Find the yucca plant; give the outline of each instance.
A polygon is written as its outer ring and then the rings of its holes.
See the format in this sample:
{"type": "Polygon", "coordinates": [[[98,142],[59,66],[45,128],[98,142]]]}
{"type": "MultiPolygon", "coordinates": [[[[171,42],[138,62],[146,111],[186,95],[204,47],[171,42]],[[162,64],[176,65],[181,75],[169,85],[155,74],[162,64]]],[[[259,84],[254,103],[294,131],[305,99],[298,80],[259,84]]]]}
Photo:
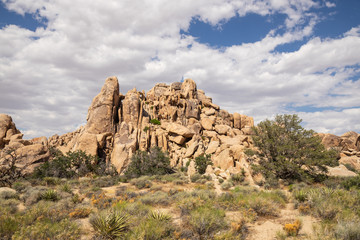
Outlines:
{"type": "Polygon", "coordinates": [[[50,189],[44,192],[40,195],[40,199],[48,201],[57,201],[61,198],[60,197],[56,191],[52,189],[50,189]]]}
{"type": "Polygon", "coordinates": [[[160,221],[167,221],[171,219],[171,216],[170,216],[165,213],[158,211],[153,211],[149,214],[149,218],[154,219],[160,221]]]}
{"type": "Polygon", "coordinates": [[[129,230],[129,225],[128,221],[129,219],[127,215],[121,212],[117,211],[112,211],[114,212],[102,213],[95,215],[93,215],[90,219],[90,223],[95,231],[100,235],[105,238],[108,239],[115,239],[124,237],[125,233],[129,230]]]}

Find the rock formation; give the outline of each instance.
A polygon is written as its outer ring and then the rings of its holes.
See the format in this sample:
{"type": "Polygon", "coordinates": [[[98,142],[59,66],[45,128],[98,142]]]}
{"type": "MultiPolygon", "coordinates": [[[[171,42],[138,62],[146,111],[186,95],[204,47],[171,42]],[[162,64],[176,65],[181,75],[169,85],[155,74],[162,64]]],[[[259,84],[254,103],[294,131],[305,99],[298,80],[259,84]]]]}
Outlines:
{"type": "Polygon", "coordinates": [[[351,131],[346,133],[341,136],[337,136],[332,134],[318,134],[322,138],[322,142],[327,149],[333,148],[340,152],[340,161],[339,159],[340,164],[348,164],[355,168],[356,170],[360,171],[360,134],[355,132],[351,131]]]}
{"type": "Polygon", "coordinates": [[[0,150],[2,150],[0,153],[0,164],[2,163],[2,159],[9,157],[9,154],[11,151],[13,156],[16,156],[17,160],[17,164],[23,166],[27,165],[29,166],[27,170],[31,171],[35,166],[49,158],[48,142],[46,137],[42,137],[36,138],[29,140],[24,140],[23,135],[16,127],[10,116],[4,114],[0,114],[0,150]]]}
{"type": "MultiPolygon", "coordinates": [[[[247,174],[249,182],[252,182],[250,165],[244,152],[245,149],[254,147],[251,137],[254,121],[252,117],[236,113],[232,114],[213,103],[211,98],[205,95],[204,91],[198,90],[194,80],[187,79],[183,82],[176,82],[169,85],[161,83],[156,85],[146,93],[133,88],[124,95],[120,93],[119,83],[116,77],[108,77],[99,94],[94,98],[88,111],[86,125],[74,131],[61,136],[55,135],[47,139],[43,137],[30,140],[22,140],[22,134],[16,128],[10,116],[0,114],[0,150],[6,148],[15,150],[22,162],[35,165],[49,158],[49,147],[55,147],[64,153],[69,151],[82,150],[89,154],[96,155],[115,166],[119,173],[123,172],[131,160],[132,155],[138,150],[147,151],[152,147],[157,146],[168,152],[172,166],[181,167],[187,167],[189,175],[195,173],[194,159],[203,154],[210,154],[214,166],[208,166],[206,172],[211,175],[216,174],[225,178],[244,169],[247,174]]],[[[354,132],[349,132],[339,137],[331,134],[319,134],[324,145],[328,148],[335,148],[341,151],[341,163],[347,163],[360,170],[360,135],[354,132]]],[[[344,171],[341,167],[332,172],[344,171]]]]}
{"type": "Polygon", "coordinates": [[[138,150],[147,151],[152,147],[157,146],[168,152],[173,166],[185,166],[187,162],[202,154],[210,154],[215,167],[229,172],[237,172],[244,168],[248,169],[243,150],[253,144],[249,135],[254,122],[252,118],[238,113],[231,114],[212,103],[212,99],[206,96],[204,92],[198,89],[194,81],[187,78],[183,83],[177,82],[170,84],[157,84],[147,93],[133,89],[122,95],[119,91],[119,85],[116,77],[106,79],[105,84],[98,95],[94,99],[89,109],[86,126],[81,128],[74,132],[59,136],[55,135],[49,138],[49,144],[65,152],[72,150],[83,150],[91,154],[95,154],[113,163],[118,171],[122,172],[128,165],[134,152],[138,150]]]}

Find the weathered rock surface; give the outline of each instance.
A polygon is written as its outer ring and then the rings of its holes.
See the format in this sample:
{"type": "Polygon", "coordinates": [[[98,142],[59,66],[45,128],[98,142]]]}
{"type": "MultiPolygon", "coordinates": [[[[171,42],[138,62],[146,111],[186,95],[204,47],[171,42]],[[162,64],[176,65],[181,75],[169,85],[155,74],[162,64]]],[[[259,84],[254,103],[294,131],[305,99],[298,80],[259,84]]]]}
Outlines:
{"type": "MultiPolygon", "coordinates": [[[[48,147],[56,147],[64,153],[69,151],[82,150],[92,155],[97,155],[108,162],[112,162],[119,172],[123,172],[129,164],[134,153],[138,150],[147,151],[152,147],[156,146],[168,152],[173,166],[184,166],[189,161],[188,169],[190,174],[195,174],[194,159],[203,154],[210,154],[215,167],[219,167],[223,174],[229,174],[248,167],[243,150],[252,146],[251,138],[247,135],[253,124],[253,118],[236,113],[232,114],[213,103],[211,98],[206,96],[203,90],[198,90],[194,81],[189,79],[169,85],[161,83],[157,84],[146,93],[133,88],[124,95],[120,93],[120,88],[116,77],[110,77],[105,80],[104,85],[98,95],[94,97],[88,112],[86,125],[73,132],[65,134],[61,136],[55,135],[49,138],[38,138],[30,140],[23,140],[22,135],[16,128],[9,116],[0,115],[0,148],[6,146],[14,146],[19,155],[27,162],[34,164],[45,160],[48,156],[48,147]]],[[[209,166],[208,172],[212,171],[209,166]]]]}
{"type": "Polygon", "coordinates": [[[332,134],[324,134],[322,133],[318,134],[321,139],[324,146],[328,149],[332,148],[338,150],[340,153],[340,158],[339,162],[342,164],[349,164],[357,170],[360,171],[360,134],[352,131],[346,133],[341,136],[337,136],[332,134]]]}

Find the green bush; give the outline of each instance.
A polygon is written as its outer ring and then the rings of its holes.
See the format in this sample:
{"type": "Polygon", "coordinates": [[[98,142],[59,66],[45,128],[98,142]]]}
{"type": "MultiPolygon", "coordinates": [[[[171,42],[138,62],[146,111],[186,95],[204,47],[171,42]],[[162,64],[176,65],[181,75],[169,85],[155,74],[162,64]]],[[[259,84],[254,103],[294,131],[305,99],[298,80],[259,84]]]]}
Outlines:
{"type": "Polygon", "coordinates": [[[211,160],[211,155],[209,154],[203,154],[195,158],[195,167],[198,172],[198,173],[203,174],[206,172],[206,169],[208,165],[213,165],[213,164],[211,160]]]}
{"type": "Polygon", "coordinates": [[[50,189],[46,191],[41,194],[40,197],[41,200],[50,201],[58,201],[60,198],[59,194],[54,190],[52,189],[50,189]]]}
{"type": "Polygon", "coordinates": [[[207,239],[211,237],[212,233],[216,232],[217,231],[226,227],[225,216],[225,214],[223,210],[219,209],[209,206],[203,206],[193,210],[190,212],[189,223],[194,232],[198,235],[200,239],[207,239]]]}
{"type": "Polygon", "coordinates": [[[253,140],[255,145],[259,150],[256,154],[260,160],[258,165],[251,166],[255,172],[261,173],[267,178],[280,179],[284,179],[291,182],[295,180],[308,181],[319,181],[324,179],[323,174],[327,172],[326,166],[334,166],[338,164],[337,158],[337,153],[333,150],[326,150],[321,143],[321,139],[311,130],[306,130],[300,125],[301,121],[297,115],[277,115],[273,121],[267,120],[260,122],[257,127],[253,128],[254,133],[253,140]]]}
{"type": "Polygon", "coordinates": [[[90,217],[90,223],[95,231],[97,232],[97,234],[105,238],[106,239],[115,239],[119,238],[124,237],[127,231],[129,231],[129,219],[127,215],[122,212],[116,211],[112,211],[114,212],[106,213],[102,213],[94,215],[90,217]]]}
{"type": "Polygon", "coordinates": [[[129,165],[124,173],[127,178],[132,178],[139,177],[143,175],[162,175],[172,173],[174,172],[170,165],[170,160],[166,153],[162,152],[159,147],[150,148],[150,152],[141,151],[139,150],[135,152],[129,165]]]}
{"type": "Polygon", "coordinates": [[[359,189],[360,189],[360,173],[358,176],[354,177],[350,177],[343,181],[341,184],[344,188],[348,190],[352,188],[359,189]]]}
{"type": "Polygon", "coordinates": [[[150,123],[156,125],[161,125],[161,122],[157,119],[152,119],[151,118],[150,123]]]}
{"type": "Polygon", "coordinates": [[[91,173],[99,175],[115,175],[116,171],[114,167],[110,164],[106,164],[105,162],[100,160],[97,156],[92,156],[87,154],[84,151],[78,150],[79,151],[69,152],[64,156],[60,151],[54,151],[53,155],[51,160],[47,161],[36,168],[33,175],[37,178],[53,177],[62,178],[66,178],[81,177],[91,173]]]}

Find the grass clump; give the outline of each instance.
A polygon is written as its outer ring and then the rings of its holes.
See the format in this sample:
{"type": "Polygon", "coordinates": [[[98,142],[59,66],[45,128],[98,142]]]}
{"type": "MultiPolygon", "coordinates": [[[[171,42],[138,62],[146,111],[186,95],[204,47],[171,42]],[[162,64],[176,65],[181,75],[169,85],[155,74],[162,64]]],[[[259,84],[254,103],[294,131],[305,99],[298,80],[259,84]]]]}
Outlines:
{"type": "Polygon", "coordinates": [[[52,189],[50,189],[46,191],[41,194],[40,197],[41,200],[50,201],[58,201],[60,198],[59,194],[54,190],[52,189]]]}

